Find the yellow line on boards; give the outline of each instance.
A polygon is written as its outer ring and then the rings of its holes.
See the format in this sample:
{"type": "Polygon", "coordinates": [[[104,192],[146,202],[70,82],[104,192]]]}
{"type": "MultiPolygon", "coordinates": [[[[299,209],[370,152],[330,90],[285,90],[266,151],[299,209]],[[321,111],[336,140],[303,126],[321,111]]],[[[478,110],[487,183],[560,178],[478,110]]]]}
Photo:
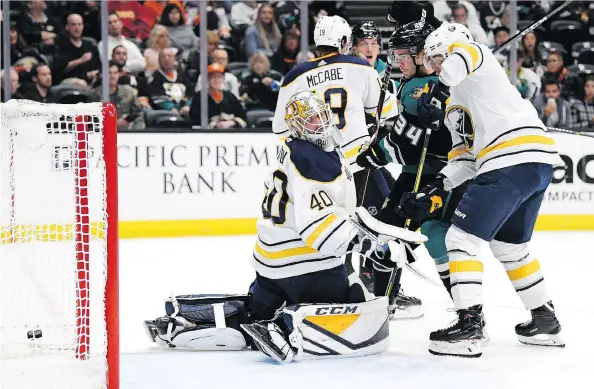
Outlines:
{"type": "MultiPolygon", "coordinates": [[[[241,219],[214,219],[190,220],[123,221],[119,222],[119,235],[120,239],[139,238],[155,238],[178,237],[207,236],[242,235],[256,235],[256,218],[243,218],[241,219]]],[[[11,229],[8,225],[0,225],[0,244],[21,243],[28,241],[54,241],[73,240],[75,236],[75,230],[72,225],[48,224],[38,225],[18,225],[11,229]]],[[[540,215],[536,224],[536,231],[569,231],[594,230],[594,215],[540,215]]],[[[105,232],[103,223],[91,223],[90,239],[102,239],[105,232]]]]}

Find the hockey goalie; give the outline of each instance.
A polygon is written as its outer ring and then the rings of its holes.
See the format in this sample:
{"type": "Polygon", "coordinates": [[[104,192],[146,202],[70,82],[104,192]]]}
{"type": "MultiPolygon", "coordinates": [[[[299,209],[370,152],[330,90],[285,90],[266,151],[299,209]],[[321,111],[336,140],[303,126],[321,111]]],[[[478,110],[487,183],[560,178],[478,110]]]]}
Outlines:
{"type": "Polygon", "coordinates": [[[398,264],[406,256],[404,243],[422,243],[427,239],[424,235],[385,224],[376,220],[362,207],[356,208],[356,193],[352,175],[341,151],[341,134],[333,123],[331,108],[311,91],[297,91],[286,104],[285,122],[291,133],[279,150],[276,168],[265,184],[266,191],[262,204],[262,216],[257,223],[257,237],[251,261],[256,276],[247,295],[196,295],[172,297],[166,301],[166,315],[155,320],[145,321],[145,327],[151,340],[165,347],[199,350],[241,350],[250,347],[258,349],[278,362],[285,363],[311,358],[363,356],[383,352],[389,345],[389,318],[387,297],[370,295],[354,273],[349,277],[342,258],[348,252],[361,253],[377,263],[390,251],[390,258],[398,264]]]}

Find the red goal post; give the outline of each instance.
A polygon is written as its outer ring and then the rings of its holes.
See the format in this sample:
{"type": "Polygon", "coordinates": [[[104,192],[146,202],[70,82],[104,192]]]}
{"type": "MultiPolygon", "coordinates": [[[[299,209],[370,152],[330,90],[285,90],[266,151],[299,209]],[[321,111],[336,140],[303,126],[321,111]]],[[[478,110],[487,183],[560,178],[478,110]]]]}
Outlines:
{"type": "Polygon", "coordinates": [[[110,103],[99,103],[68,105],[39,103],[22,100],[12,100],[0,106],[0,387],[7,388],[119,388],[118,230],[117,135],[117,116],[115,106],[110,103]]]}

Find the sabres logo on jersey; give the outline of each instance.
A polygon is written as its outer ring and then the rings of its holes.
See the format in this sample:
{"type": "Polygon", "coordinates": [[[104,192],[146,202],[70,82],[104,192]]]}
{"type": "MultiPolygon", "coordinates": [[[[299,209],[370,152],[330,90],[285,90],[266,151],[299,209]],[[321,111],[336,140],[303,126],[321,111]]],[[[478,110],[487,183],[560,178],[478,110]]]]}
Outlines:
{"type": "Polygon", "coordinates": [[[423,92],[423,88],[417,87],[418,88],[414,88],[412,92],[409,95],[410,98],[417,100],[419,99],[423,92]]]}
{"type": "Polygon", "coordinates": [[[475,137],[475,130],[473,121],[469,111],[464,106],[455,105],[447,108],[446,112],[445,123],[449,130],[455,132],[460,136],[464,143],[466,148],[472,151],[475,137]]]}

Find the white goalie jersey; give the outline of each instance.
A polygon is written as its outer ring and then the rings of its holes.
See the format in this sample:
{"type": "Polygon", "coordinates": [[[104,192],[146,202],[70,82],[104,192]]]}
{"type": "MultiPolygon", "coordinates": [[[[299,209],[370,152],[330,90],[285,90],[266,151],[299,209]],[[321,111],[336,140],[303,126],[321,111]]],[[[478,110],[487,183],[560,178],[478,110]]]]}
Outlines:
{"type": "Polygon", "coordinates": [[[523,98],[512,84],[496,58],[487,46],[475,43],[457,42],[449,47],[450,54],[442,64],[439,78],[442,83],[450,87],[450,101],[447,107],[445,122],[453,136],[453,149],[448,156],[449,162],[442,172],[456,186],[478,174],[522,163],[535,162],[555,165],[561,162],[555,146],[554,140],[545,133],[546,128],[531,103],[523,98]]]}
{"type": "Polygon", "coordinates": [[[262,276],[273,279],[285,278],[332,268],[343,264],[341,257],[357,234],[357,228],[347,219],[356,210],[356,192],[351,173],[345,165],[343,157],[336,151],[326,152],[306,140],[288,138],[279,150],[277,158],[278,166],[266,183],[266,192],[262,205],[263,217],[258,220],[257,227],[258,240],[253,251],[252,266],[262,276]]]}
{"type": "MultiPolygon", "coordinates": [[[[286,103],[295,93],[301,90],[314,92],[329,105],[334,115],[334,123],[341,133],[343,139],[342,150],[349,164],[349,168],[353,173],[362,169],[355,162],[362,145],[370,139],[365,119],[365,113],[375,115],[381,91],[381,81],[376,71],[367,61],[351,55],[329,54],[300,64],[292,69],[286,76],[280,89],[273,124],[273,132],[284,138],[290,134],[284,121],[286,103]]],[[[393,95],[387,94],[382,111],[384,117],[395,108],[393,95]]]]}

